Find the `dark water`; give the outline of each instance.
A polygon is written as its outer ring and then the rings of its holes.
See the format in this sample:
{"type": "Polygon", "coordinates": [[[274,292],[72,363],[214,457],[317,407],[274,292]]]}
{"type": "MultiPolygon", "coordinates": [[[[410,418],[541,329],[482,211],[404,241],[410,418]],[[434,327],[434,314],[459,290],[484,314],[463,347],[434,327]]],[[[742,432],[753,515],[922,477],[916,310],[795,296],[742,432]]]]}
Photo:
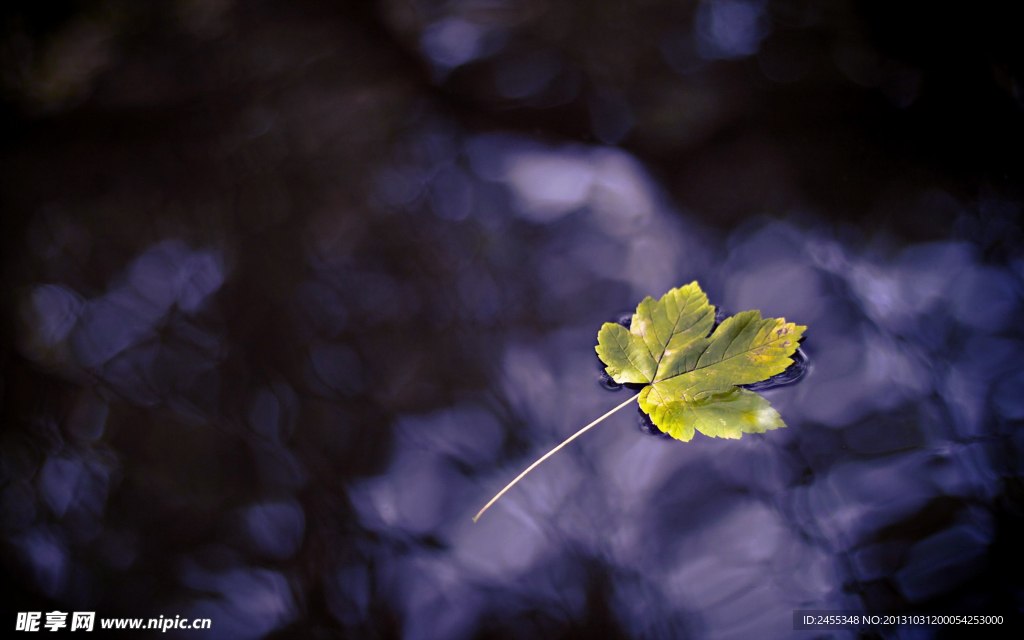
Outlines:
{"type": "MultiPolygon", "coordinates": [[[[793,632],[793,609],[1000,615],[1016,630],[1024,598],[1020,554],[1024,457],[1024,255],[1020,241],[1022,117],[1019,41],[1002,9],[789,1],[242,3],[220,2],[22,4],[5,12],[3,157],[4,337],[0,502],[5,623],[21,611],[96,611],[99,617],[210,617],[213,638],[854,638],[857,631],[793,632]],[[689,443],[646,436],[629,408],[585,435],[529,475],[474,525],[472,514],[532,460],[627,397],[597,375],[593,349],[600,324],[630,311],[641,298],[696,280],[728,313],[750,309],[807,325],[802,376],[761,389],[789,427],[736,441],[696,437],[689,443]]],[[[960,629],[901,627],[867,631],[865,638],[960,637],[960,629]]]]}

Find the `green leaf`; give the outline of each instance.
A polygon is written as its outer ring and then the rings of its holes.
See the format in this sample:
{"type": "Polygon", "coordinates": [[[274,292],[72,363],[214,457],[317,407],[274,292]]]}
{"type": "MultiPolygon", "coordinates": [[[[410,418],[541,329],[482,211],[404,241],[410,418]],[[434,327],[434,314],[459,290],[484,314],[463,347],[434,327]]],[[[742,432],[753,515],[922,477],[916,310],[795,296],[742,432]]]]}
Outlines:
{"type": "Polygon", "coordinates": [[[780,417],[763,398],[737,386],[759,382],[784,371],[791,363],[805,327],[774,318],[762,318],[759,311],[747,311],[725,319],[709,337],[715,312],[697,283],[671,290],[657,302],[648,297],[638,307],[628,331],[619,325],[606,323],[599,332],[597,351],[611,377],[618,383],[646,383],[639,396],[640,407],[661,430],[680,440],[690,440],[695,430],[713,437],[737,438],[744,433],[762,432],[784,426],[780,417]]]}
{"type": "Polygon", "coordinates": [[[645,384],[641,391],[582,428],[533,463],[495,495],[474,517],[475,522],[503,495],[535,468],[571,442],[635,400],[661,430],[680,440],[689,441],[697,431],[712,437],[739,438],[744,433],[759,433],[785,426],[778,414],[765,399],[755,393],[737,386],[759,382],[785,370],[791,363],[805,328],[781,319],[761,318],[759,311],[748,311],[726,319],[708,336],[714,324],[714,310],[696,281],[672,290],[657,300],[647,297],[638,306],[628,330],[619,324],[607,323],[600,328],[596,350],[615,382],[645,384]]]}

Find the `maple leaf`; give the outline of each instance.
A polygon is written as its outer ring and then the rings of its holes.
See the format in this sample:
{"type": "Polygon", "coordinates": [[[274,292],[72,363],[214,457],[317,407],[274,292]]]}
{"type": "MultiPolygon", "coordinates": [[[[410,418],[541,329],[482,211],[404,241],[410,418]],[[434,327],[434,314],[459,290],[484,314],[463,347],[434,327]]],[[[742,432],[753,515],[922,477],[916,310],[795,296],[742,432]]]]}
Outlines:
{"type": "Polygon", "coordinates": [[[712,437],[739,438],[744,433],[759,433],[785,426],[779,415],[762,396],[741,387],[763,381],[788,369],[806,327],[788,323],[784,319],[762,318],[759,311],[746,311],[726,319],[713,331],[715,310],[695,281],[682,287],[672,289],[658,300],[648,297],[639,304],[628,329],[617,323],[604,323],[599,332],[596,350],[612,379],[619,384],[631,383],[644,385],[638,393],[578,431],[532,464],[489,501],[474,517],[474,522],[506,492],[533,469],[576,438],[635,400],[660,430],[679,440],[689,441],[697,431],[712,437]]]}
{"type": "Polygon", "coordinates": [[[599,332],[596,350],[608,373],[616,382],[645,384],[638,396],[640,407],[662,431],[679,440],[689,441],[697,431],[713,437],[738,438],[744,433],[757,433],[785,426],[780,417],[764,398],[738,386],[756,383],[782,372],[790,365],[805,327],[774,318],[762,318],[759,311],[747,311],[726,319],[708,336],[714,320],[714,310],[696,281],[684,287],[673,289],[656,301],[648,296],[639,304],[628,329],[618,324],[605,323],[599,332]]]}

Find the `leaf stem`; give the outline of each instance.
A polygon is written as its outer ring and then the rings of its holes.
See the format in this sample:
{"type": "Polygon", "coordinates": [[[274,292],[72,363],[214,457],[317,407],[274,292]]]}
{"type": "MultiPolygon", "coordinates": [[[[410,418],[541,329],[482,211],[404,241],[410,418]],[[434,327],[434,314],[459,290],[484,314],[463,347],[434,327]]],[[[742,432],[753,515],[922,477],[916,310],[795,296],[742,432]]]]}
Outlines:
{"type": "Polygon", "coordinates": [[[488,502],[476,515],[473,519],[474,523],[481,517],[486,510],[490,507],[503,495],[531,471],[555,453],[572,441],[590,429],[603,421],[632,402],[637,399],[640,394],[638,393],[633,396],[624,402],[581,429],[555,447],[528,467],[488,502]]]}

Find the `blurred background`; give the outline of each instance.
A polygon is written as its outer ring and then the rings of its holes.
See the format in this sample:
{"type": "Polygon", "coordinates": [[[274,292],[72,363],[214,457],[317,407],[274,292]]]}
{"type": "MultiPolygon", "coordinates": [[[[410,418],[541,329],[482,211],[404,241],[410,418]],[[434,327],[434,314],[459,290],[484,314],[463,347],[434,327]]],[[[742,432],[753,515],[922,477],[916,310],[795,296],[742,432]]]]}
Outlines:
{"type": "MultiPolygon", "coordinates": [[[[1010,3],[849,0],[157,0],[9,0],[0,11],[0,186],[3,314],[0,532],[4,625],[19,611],[96,611],[99,617],[209,617],[213,638],[854,638],[854,631],[793,632],[793,609],[1003,615],[1008,630],[1024,608],[1021,556],[1024,452],[1024,245],[1021,238],[1024,46],[1010,3]],[[765,392],[789,428],[732,442],[698,436],[688,444],[643,434],[635,410],[621,412],[541,466],[474,525],[470,516],[530,461],[626,397],[602,387],[594,348],[598,328],[652,295],[697,279],[725,314],[753,308],[806,325],[809,372],[798,384],[765,392]]],[[[959,638],[957,628],[905,628],[868,631],[862,637],[959,638]]]]}

